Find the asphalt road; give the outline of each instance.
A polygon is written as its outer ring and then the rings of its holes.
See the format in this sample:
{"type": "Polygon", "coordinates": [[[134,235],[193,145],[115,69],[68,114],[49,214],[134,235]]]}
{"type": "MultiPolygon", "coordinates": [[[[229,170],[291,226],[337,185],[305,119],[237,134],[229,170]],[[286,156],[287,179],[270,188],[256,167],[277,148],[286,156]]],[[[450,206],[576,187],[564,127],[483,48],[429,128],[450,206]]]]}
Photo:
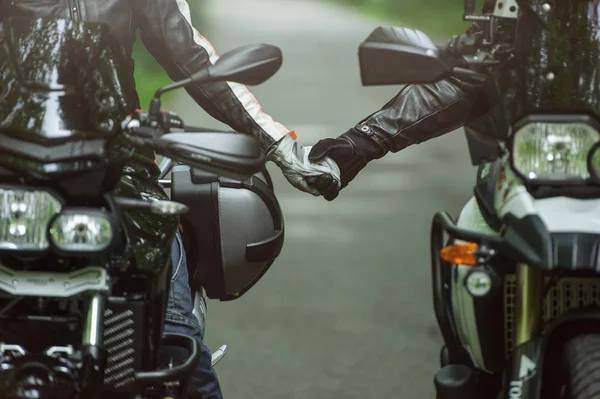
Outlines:
{"type": "MultiPolygon", "coordinates": [[[[274,165],[270,166],[287,225],[286,241],[282,255],[260,283],[240,300],[228,303],[209,302],[206,343],[213,349],[226,342],[230,352],[217,367],[225,396],[229,399],[258,398],[262,399],[395,398],[419,399],[433,398],[432,378],[438,366],[440,339],[433,313],[430,284],[429,233],[431,217],[436,210],[447,210],[456,215],[471,193],[476,170],[470,165],[464,133],[454,132],[441,138],[392,154],[368,166],[350,186],[332,204],[291,188],[274,165]]],[[[381,22],[321,1],[299,0],[207,0],[200,31],[211,40],[220,53],[244,44],[264,42],[280,46],[284,55],[283,68],[274,78],[253,90],[266,111],[289,128],[297,131],[301,143],[311,145],[320,138],[336,136],[388,101],[399,87],[367,88],[360,86],[357,56],[357,46],[381,22]]],[[[221,127],[204,114],[183,91],[173,107],[189,124],[221,127]]]]}

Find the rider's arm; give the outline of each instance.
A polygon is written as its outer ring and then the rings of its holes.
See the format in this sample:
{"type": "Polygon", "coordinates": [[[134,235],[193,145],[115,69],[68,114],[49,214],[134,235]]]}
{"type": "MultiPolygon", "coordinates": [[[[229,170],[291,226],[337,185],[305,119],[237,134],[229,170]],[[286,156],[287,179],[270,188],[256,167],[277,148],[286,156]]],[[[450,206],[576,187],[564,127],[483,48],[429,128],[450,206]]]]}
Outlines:
{"type": "MultiPolygon", "coordinates": [[[[214,63],[219,57],[213,46],[192,26],[189,5],[185,0],[145,0],[139,2],[135,13],[145,46],[157,60],[173,80],[183,80],[210,63],[214,63]]],[[[212,116],[240,132],[253,134],[261,139],[261,145],[264,150],[290,132],[290,131],[263,112],[261,105],[244,85],[227,82],[220,82],[201,85],[192,85],[186,89],[195,101],[212,116]]]]}
{"type": "MultiPolygon", "coordinates": [[[[411,145],[421,143],[452,131],[462,126],[475,115],[485,110],[486,104],[478,94],[482,93],[473,85],[452,78],[429,84],[413,84],[405,86],[399,93],[381,108],[335,139],[324,139],[315,144],[308,159],[317,160],[325,156],[331,157],[338,164],[341,174],[341,188],[345,187],[371,161],[382,157],[389,152],[397,152],[411,145]]],[[[325,198],[332,199],[337,196],[337,192],[320,189],[325,198]]]]}
{"type": "MultiPolygon", "coordinates": [[[[389,152],[397,152],[413,144],[417,144],[442,135],[458,128],[465,124],[472,116],[471,112],[479,112],[482,104],[478,103],[478,90],[464,89],[467,85],[455,79],[448,79],[433,84],[407,85],[392,99],[378,111],[370,115],[349,131],[353,136],[368,139],[367,146],[368,157],[378,158],[389,152]],[[369,146],[368,142],[373,142],[377,146],[369,146]]],[[[493,12],[496,0],[485,0],[481,11],[486,14],[493,12]]],[[[466,37],[482,31],[482,27],[477,24],[473,24],[468,32],[454,38],[466,37]]]]}
{"type": "MultiPolygon", "coordinates": [[[[299,189],[317,195],[319,194],[306,183],[306,177],[328,175],[337,182],[339,178],[337,168],[331,160],[325,159],[317,163],[308,162],[306,153],[309,149],[300,145],[290,131],[267,115],[255,98],[244,85],[228,82],[218,82],[192,86],[185,88],[198,104],[214,117],[240,132],[252,134],[260,139],[262,149],[269,154],[269,159],[276,163],[290,183],[299,189]]],[[[138,3],[134,11],[146,47],[164,68],[173,80],[185,79],[205,66],[216,62],[219,57],[212,45],[192,26],[189,6],[185,0],[129,0],[138,3]]]]}
{"type": "MultiPolygon", "coordinates": [[[[341,188],[345,187],[370,161],[383,157],[387,152],[397,152],[413,144],[417,144],[452,131],[463,125],[467,120],[473,107],[472,98],[463,90],[459,84],[449,80],[444,80],[433,84],[407,85],[393,98],[379,110],[366,118],[337,138],[322,140],[315,144],[310,154],[310,159],[317,160],[325,156],[331,157],[338,164],[341,174],[341,188]]],[[[329,193],[321,190],[326,199],[334,199],[338,193],[334,191],[329,193]]]]}
{"type": "Polygon", "coordinates": [[[378,144],[383,152],[397,152],[413,144],[417,144],[454,130],[463,125],[466,121],[472,106],[471,100],[457,83],[447,80],[431,84],[407,85],[392,99],[379,110],[364,119],[351,129],[368,137],[378,144]]]}
{"type": "MultiPolygon", "coordinates": [[[[380,109],[363,120],[354,128],[349,131],[358,133],[376,143],[381,150],[372,156],[380,157],[389,151],[397,152],[413,144],[417,144],[442,135],[458,128],[466,123],[472,116],[471,111],[479,112],[482,107],[478,100],[478,91],[456,79],[448,79],[433,84],[407,85],[391,100],[380,109]]],[[[449,42],[455,44],[462,38],[470,37],[477,32],[481,33],[483,29],[479,24],[475,23],[462,35],[454,38],[449,42]]],[[[493,12],[497,0],[485,0],[481,11],[485,14],[493,12]]]]}

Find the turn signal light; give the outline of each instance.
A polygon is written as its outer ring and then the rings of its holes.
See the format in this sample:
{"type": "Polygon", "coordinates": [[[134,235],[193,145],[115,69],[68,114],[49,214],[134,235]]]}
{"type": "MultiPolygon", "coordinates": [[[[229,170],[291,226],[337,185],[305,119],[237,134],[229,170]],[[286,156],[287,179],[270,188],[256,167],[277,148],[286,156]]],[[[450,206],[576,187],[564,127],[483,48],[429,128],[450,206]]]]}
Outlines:
{"type": "Polygon", "coordinates": [[[441,249],[440,255],[443,260],[452,264],[457,264],[471,266],[477,266],[477,261],[476,257],[474,253],[479,248],[479,244],[468,242],[463,243],[454,244],[441,249]]]}

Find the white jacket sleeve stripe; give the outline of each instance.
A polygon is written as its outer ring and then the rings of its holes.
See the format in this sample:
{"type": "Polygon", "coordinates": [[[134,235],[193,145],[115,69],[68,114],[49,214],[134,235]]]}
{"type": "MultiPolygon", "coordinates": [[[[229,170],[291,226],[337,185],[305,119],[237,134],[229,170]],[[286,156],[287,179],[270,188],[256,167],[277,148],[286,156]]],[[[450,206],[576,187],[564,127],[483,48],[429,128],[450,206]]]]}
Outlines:
{"type": "MultiPolygon", "coordinates": [[[[273,140],[277,141],[286,135],[290,131],[281,124],[273,120],[273,118],[264,112],[260,104],[245,85],[232,82],[227,82],[235,96],[240,102],[248,113],[255,121],[273,140]]],[[[219,59],[219,55],[215,49],[208,40],[199,33],[193,26],[191,22],[191,15],[189,6],[186,0],[176,0],[179,10],[189,24],[194,34],[194,41],[208,52],[210,62],[214,64],[219,59]]]]}

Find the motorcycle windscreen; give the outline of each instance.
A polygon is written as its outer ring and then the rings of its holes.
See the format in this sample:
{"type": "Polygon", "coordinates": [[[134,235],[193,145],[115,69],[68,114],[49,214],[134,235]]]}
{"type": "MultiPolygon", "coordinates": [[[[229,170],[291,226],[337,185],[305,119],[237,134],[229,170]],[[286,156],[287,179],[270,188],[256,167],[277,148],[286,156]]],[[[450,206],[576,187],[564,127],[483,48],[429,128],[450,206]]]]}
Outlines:
{"type": "Polygon", "coordinates": [[[510,126],[520,118],[528,114],[553,113],[585,113],[600,118],[600,18],[599,11],[600,3],[596,0],[556,0],[549,3],[545,0],[530,0],[530,10],[522,6],[516,29],[515,52],[516,59],[505,67],[500,69],[486,86],[486,92],[492,106],[487,113],[469,122],[466,126],[472,134],[478,134],[491,139],[504,140],[510,130],[510,126]],[[545,3],[551,4],[549,13],[542,10],[545,3]]]}
{"type": "Polygon", "coordinates": [[[116,43],[106,26],[63,20],[51,20],[10,18],[0,24],[0,121],[0,132],[15,134],[34,141],[63,140],[75,137],[98,137],[117,132],[121,122],[135,102],[125,97],[126,90],[123,83],[129,66],[123,50],[116,43]]]}

